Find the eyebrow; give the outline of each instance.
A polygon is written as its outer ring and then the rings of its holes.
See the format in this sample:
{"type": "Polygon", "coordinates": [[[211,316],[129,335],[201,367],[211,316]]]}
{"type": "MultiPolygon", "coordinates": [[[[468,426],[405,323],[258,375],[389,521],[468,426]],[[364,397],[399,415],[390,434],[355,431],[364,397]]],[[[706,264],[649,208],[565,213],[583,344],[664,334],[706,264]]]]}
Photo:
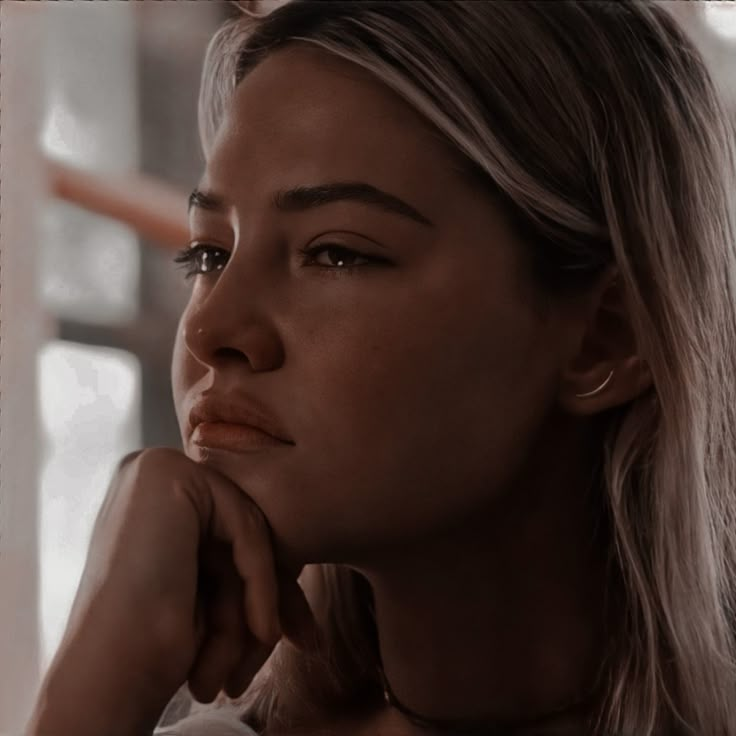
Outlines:
{"type": "MultiPolygon", "coordinates": [[[[314,186],[301,186],[276,192],[273,197],[272,203],[275,208],[283,212],[303,211],[339,201],[355,201],[370,205],[391,213],[403,216],[427,226],[434,227],[434,223],[415,208],[396,196],[363,182],[344,181],[314,186]]],[[[221,212],[227,209],[224,198],[216,194],[195,188],[189,198],[189,210],[196,207],[212,211],[221,212]]]]}

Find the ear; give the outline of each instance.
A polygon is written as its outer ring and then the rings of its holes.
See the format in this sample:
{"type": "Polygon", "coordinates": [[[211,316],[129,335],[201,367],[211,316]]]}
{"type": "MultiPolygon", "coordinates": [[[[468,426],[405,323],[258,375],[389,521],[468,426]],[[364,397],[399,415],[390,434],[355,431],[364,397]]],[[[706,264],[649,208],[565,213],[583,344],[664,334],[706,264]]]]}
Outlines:
{"type": "Polygon", "coordinates": [[[608,270],[579,309],[572,354],[561,376],[558,399],[562,408],[569,413],[582,416],[595,414],[604,410],[627,403],[646,391],[653,383],[648,365],[638,355],[636,341],[620,281],[615,270],[608,270]],[[588,397],[576,396],[594,391],[600,387],[600,391],[588,397]],[[613,375],[602,388],[612,371],[613,375]]]}

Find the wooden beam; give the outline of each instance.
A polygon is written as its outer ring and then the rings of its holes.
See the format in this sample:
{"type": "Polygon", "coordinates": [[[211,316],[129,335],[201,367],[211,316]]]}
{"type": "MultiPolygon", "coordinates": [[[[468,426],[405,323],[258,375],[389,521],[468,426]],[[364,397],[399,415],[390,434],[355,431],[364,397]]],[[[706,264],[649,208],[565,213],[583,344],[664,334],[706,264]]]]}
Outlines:
{"type": "Polygon", "coordinates": [[[189,239],[189,232],[187,208],[187,195],[152,177],[141,174],[131,174],[112,177],[82,170],[46,156],[45,162],[51,194],[88,210],[126,224],[152,243],[171,250],[182,248],[189,239]]]}

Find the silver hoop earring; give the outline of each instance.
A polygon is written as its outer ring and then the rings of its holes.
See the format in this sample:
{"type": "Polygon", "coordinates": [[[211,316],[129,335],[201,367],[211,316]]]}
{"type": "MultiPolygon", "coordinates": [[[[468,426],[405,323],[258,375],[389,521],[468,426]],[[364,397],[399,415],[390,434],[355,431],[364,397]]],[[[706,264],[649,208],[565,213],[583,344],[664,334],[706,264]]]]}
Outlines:
{"type": "Polygon", "coordinates": [[[592,391],[585,393],[579,394],[575,394],[576,397],[581,398],[585,398],[590,397],[596,395],[602,391],[607,386],[614,374],[614,370],[611,370],[609,375],[601,385],[592,391]]]}

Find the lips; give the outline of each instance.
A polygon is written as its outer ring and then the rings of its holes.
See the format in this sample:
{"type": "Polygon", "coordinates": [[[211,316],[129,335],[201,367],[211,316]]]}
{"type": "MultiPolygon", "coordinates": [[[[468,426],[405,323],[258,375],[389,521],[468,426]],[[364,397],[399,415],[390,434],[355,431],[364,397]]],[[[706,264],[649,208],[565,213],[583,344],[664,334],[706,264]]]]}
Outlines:
{"type": "Polygon", "coordinates": [[[218,422],[201,422],[195,428],[191,436],[191,442],[201,448],[212,449],[217,449],[240,453],[266,449],[272,447],[286,447],[288,444],[260,430],[248,425],[218,422]]]}
{"type": "Polygon", "coordinates": [[[294,445],[294,442],[271,411],[261,403],[249,397],[220,394],[209,391],[199,395],[192,406],[189,415],[189,426],[192,442],[200,445],[223,447],[223,449],[247,449],[276,443],[294,445]]]}

